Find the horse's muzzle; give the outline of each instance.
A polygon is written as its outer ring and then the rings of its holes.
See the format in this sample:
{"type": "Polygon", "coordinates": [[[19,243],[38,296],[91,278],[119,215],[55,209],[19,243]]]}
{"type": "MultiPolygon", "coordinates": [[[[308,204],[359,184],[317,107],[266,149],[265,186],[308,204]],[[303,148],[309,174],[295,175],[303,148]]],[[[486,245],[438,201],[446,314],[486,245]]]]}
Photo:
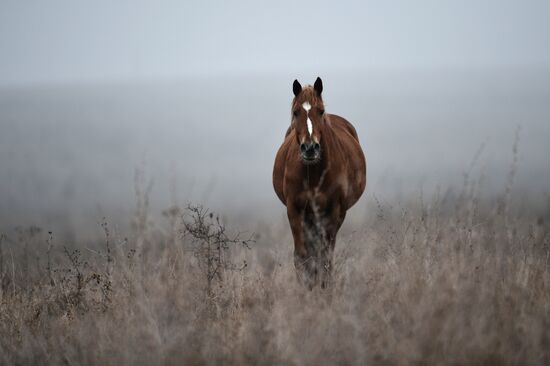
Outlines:
{"type": "Polygon", "coordinates": [[[301,143],[300,148],[301,156],[304,162],[309,163],[313,163],[319,160],[320,156],[320,144],[318,143],[301,143]]]}

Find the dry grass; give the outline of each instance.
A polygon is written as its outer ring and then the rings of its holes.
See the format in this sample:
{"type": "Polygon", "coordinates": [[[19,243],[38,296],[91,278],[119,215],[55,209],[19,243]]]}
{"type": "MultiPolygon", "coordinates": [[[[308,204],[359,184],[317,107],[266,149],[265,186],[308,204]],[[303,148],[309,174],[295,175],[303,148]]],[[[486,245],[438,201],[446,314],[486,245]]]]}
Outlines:
{"type": "Polygon", "coordinates": [[[96,244],[76,243],[66,247],[51,234],[36,228],[21,229],[2,238],[0,244],[0,364],[98,364],[103,365],[176,364],[355,364],[398,365],[420,364],[457,365],[550,365],[550,267],[549,204],[537,214],[523,204],[512,204],[508,188],[499,199],[479,198],[479,186],[466,176],[463,190],[455,194],[451,191],[407,203],[369,201],[370,212],[353,234],[341,234],[335,255],[335,280],[331,289],[307,291],[296,282],[288,229],[274,224],[258,231],[254,242],[242,239],[204,210],[172,208],[165,212],[164,225],[154,225],[146,211],[146,197],[141,199],[132,236],[125,238],[113,232],[106,221],[101,222],[104,238],[96,244]],[[204,215],[197,222],[197,212],[204,215]]]}

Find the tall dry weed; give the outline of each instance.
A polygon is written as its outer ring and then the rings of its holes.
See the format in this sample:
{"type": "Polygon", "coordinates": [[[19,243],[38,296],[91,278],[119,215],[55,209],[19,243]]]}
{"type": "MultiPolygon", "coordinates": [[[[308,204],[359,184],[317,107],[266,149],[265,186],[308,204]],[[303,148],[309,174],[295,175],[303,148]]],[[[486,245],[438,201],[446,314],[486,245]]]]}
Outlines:
{"type": "MultiPolygon", "coordinates": [[[[104,365],[195,364],[293,364],[322,365],[345,364],[404,365],[550,365],[550,206],[534,211],[527,201],[514,201],[512,187],[517,161],[517,141],[508,184],[497,198],[482,196],[482,176],[475,181],[472,172],[481,152],[475,156],[459,191],[439,189],[427,197],[423,194],[413,200],[388,202],[371,194],[367,199],[368,212],[359,227],[340,236],[335,251],[333,285],[328,289],[307,290],[297,282],[292,257],[291,237],[285,226],[278,223],[260,226],[252,246],[235,228],[200,206],[172,207],[164,211],[164,222],[153,222],[146,197],[140,197],[133,232],[123,237],[103,219],[98,229],[104,237],[95,244],[59,242],[53,234],[36,228],[25,228],[0,236],[0,364],[100,364],[104,365]]],[[[139,188],[137,195],[147,195],[148,189],[139,188]]]]}

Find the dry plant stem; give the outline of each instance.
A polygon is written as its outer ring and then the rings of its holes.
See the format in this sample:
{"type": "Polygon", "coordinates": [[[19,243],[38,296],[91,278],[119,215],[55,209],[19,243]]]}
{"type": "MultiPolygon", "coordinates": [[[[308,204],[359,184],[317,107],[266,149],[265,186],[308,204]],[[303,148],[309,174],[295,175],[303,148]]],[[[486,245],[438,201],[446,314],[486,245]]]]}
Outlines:
{"type": "Polygon", "coordinates": [[[242,247],[248,249],[253,242],[252,236],[246,240],[241,238],[242,233],[238,233],[232,236],[228,235],[226,227],[221,222],[218,215],[215,215],[207,209],[199,205],[192,205],[188,205],[186,214],[183,220],[183,228],[182,235],[189,235],[192,240],[192,248],[193,254],[198,260],[199,264],[203,269],[206,279],[206,291],[209,299],[214,297],[213,282],[215,279],[220,284],[223,280],[223,273],[228,270],[233,271],[238,271],[246,268],[246,261],[239,265],[230,260],[230,251],[236,247],[242,247]]]}

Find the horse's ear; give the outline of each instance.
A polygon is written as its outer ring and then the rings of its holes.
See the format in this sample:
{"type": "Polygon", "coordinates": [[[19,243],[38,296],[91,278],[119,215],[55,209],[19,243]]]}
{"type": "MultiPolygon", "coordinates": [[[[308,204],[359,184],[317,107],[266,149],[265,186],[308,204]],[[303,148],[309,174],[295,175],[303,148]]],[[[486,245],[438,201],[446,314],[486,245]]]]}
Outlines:
{"type": "Polygon", "coordinates": [[[323,86],[322,81],[320,77],[317,77],[317,78],[314,84],[314,89],[320,97],[323,90],[323,86]]]}
{"type": "Polygon", "coordinates": [[[293,85],[293,92],[295,96],[298,96],[302,90],[302,86],[301,85],[298,81],[299,80],[294,80],[293,85]]]}

